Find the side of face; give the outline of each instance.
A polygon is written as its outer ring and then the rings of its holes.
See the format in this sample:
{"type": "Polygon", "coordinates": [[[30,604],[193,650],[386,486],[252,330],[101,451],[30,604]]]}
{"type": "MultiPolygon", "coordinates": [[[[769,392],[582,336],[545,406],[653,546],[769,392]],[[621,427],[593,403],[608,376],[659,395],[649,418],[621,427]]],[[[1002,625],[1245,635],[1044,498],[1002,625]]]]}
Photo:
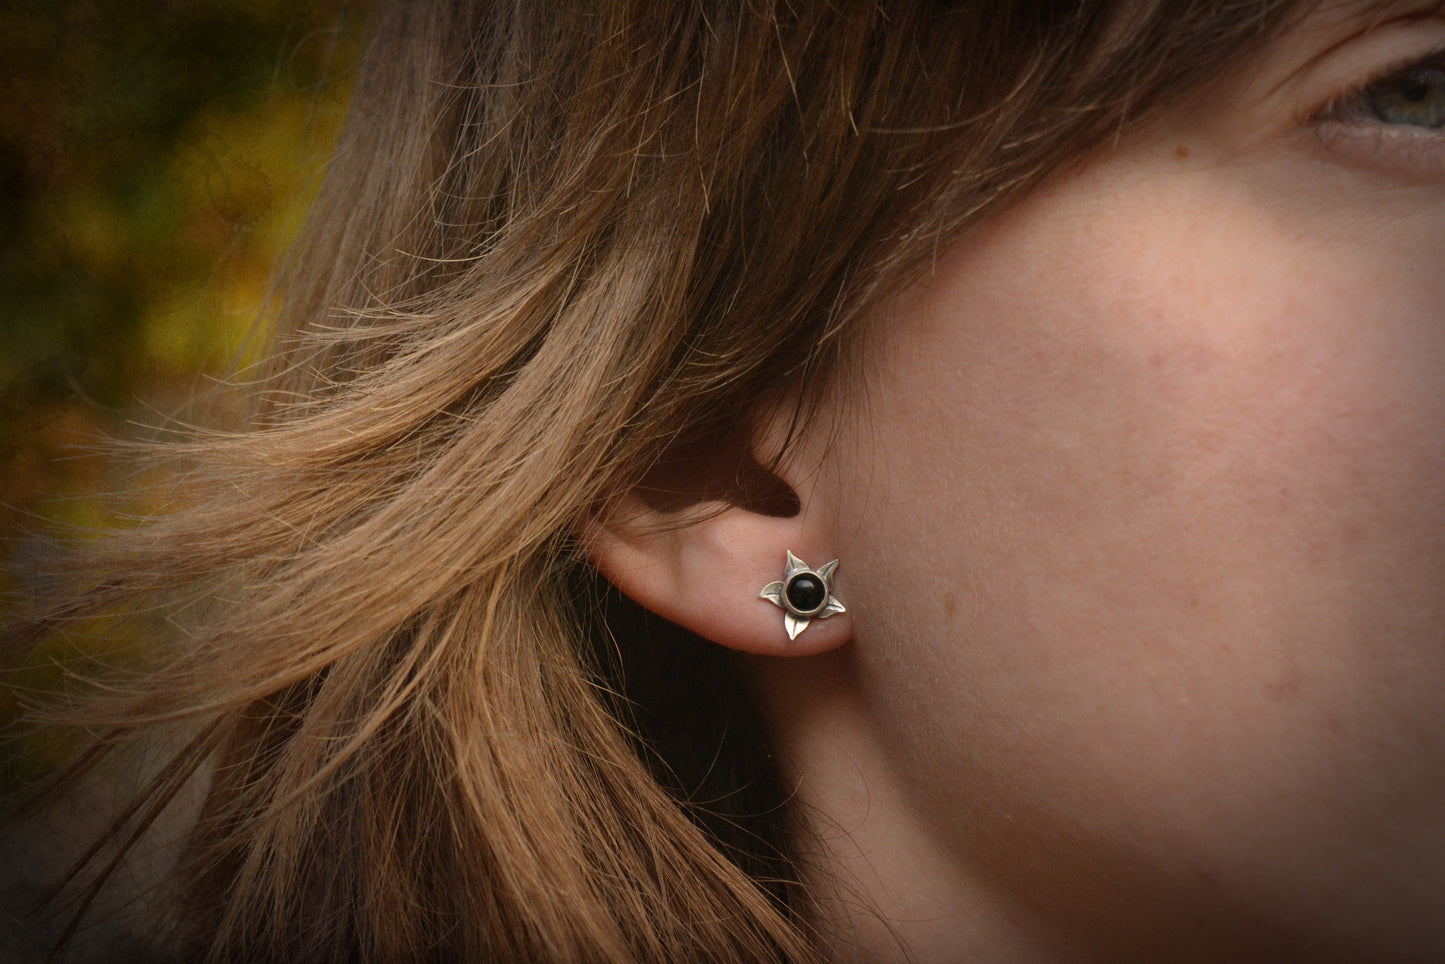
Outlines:
{"type": "Polygon", "coordinates": [[[932,837],[1003,889],[1013,889],[1073,928],[1192,926],[1253,949],[1313,947],[1320,956],[1369,948],[1383,961],[1441,947],[1445,877],[1445,289],[1445,130],[1400,128],[1325,105],[1358,84],[1445,46],[1445,19],[1401,14],[1380,25],[1321,13],[1265,53],[1246,74],[1179,105],[942,253],[931,273],[875,313],[864,363],[866,399],[822,460],[821,502],[831,507],[854,630],[853,661],[874,725],[932,837]]]}

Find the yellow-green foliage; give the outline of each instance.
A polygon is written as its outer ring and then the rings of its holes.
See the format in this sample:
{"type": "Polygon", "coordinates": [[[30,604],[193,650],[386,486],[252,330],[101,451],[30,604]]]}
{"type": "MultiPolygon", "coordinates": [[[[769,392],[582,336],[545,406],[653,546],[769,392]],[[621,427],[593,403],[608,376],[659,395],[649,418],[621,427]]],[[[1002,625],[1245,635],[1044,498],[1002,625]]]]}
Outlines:
{"type": "Polygon", "coordinates": [[[0,58],[6,64],[0,110],[0,452],[0,533],[13,534],[19,511],[37,509],[39,493],[66,495],[105,486],[103,471],[79,461],[54,462],[67,446],[94,435],[122,432],[125,421],[160,422],[194,389],[198,373],[229,375],[263,301],[270,266],[288,242],[340,119],[354,39],[340,0],[300,5],[231,0],[138,4],[117,0],[65,3],[23,0],[0,9],[0,58]]]}
{"type": "MultiPolygon", "coordinates": [[[[126,487],[108,456],[82,452],[99,437],[135,434],[134,424],[162,424],[213,378],[229,376],[248,364],[247,342],[264,309],[272,266],[294,235],[344,110],[357,33],[342,0],[298,4],[249,0],[184,0],[139,4],[123,0],[20,0],[0,7],[0,279],[0,563],[0,592],[25,594],[41,531],[52,524],[100,530],[148,507],[129,499],[95,499],[94,494],[126,487]]],[[[26,689],[59,686],[77,661],[113,658],[142,627],[113,631],[102,651],[92,629],[44,645],[11,683],[26,689]]],[[[67,747],[26,745],[21,755],[42,769],[67,747]]],[[[16,718],[16,695],[0,695],[0,730],[16,718]]]]}

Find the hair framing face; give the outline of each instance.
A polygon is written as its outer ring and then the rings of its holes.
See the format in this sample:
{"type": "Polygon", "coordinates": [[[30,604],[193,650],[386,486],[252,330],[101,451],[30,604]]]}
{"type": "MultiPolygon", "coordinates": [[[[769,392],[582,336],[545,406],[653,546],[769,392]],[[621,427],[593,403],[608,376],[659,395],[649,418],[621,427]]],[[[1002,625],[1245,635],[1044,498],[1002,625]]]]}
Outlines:
{"type": "MultiPolygon", "coordinates": [[[[514,4],[413,0],[380,4],[346,128],[303,241],[287,266],[276,365],[251,432],[195,443],[192,503],[77,559],[77,588],[8,631],[18,645],[74,625],[75,615],[150,606],[187,590],[238,600],[192,621],[163,670],[116,684],[74,716],[102,728],[100,751],[157,720],[193,719],[200,733],[142,793],[143,822],[209,761],[213,776],[186,866],[185,954],[216,960],[398,958],[668,960],[818,959],[782,860],[781,795],[725,820],[689,802],[695,774],[748,775],[768,769],[761,741],[726,746],[666,693],[742,693],[691,665],[650,690],[648,627],[595,619],[599,588],[579,556],[575,534],[612,499],[665,478],[670,499],[696,498],[696,480],[752,477],[706,456],[689,484],[664,471],[693,452],[737,453],[732,435],[785,392],[799,403],[795,431],[825,431],[811,417],[817,385],[847,375],[866,309],[926,268],[937,249],[1128,125],[1223,70],[1268,36],[1297,5],[1281,2],[1104,3],[843,4],[514,4]],[[589,639],[588,624],[604,637],[629,674],[611,674],[589,639]]],[[[710,497],[755,500],[756,491],[736,485],[710,497]]]]}

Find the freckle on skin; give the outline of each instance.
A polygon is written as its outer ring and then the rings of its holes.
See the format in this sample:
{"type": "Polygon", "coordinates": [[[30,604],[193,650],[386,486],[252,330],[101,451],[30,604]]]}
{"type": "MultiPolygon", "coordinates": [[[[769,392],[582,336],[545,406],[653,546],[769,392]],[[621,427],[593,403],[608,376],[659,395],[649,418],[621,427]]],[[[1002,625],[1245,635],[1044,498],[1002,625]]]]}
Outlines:
{"type": "Polygon", "coordinates": [[[957,605],[955,597],[953,593],[946,593],[943,600],[945,613],[949,618],[955,615],[957,605]]]}
{"type": "Polygon", "coordinates": [[[1176,147],[1175,154],[1176,159],[1181,160],[1187,159],[1190,155],[1191,152],[1189,147],[1185,144],[1181,144],[1176,147]]]}

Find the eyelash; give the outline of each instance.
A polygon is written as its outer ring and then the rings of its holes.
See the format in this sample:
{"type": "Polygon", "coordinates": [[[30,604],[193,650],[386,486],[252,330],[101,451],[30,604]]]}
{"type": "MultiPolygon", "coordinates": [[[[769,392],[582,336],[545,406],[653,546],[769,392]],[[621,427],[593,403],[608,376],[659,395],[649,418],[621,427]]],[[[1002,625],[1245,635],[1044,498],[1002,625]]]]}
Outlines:
{"type": "Polygon", "coordinates": [[[1445,46],[1421,57],[1390,66],[1333,98],[1308,117],[1309,125],[1326,149],[1352,162],[1373,167],[1381,167],[1436,179],[1445,177],[1445,128],[1393,123],[1379,117],[1369,102],[1371,92],[1392,81],[1400,80],[1417,71],[1432,70],[1445,71],[1445,46]]]}

